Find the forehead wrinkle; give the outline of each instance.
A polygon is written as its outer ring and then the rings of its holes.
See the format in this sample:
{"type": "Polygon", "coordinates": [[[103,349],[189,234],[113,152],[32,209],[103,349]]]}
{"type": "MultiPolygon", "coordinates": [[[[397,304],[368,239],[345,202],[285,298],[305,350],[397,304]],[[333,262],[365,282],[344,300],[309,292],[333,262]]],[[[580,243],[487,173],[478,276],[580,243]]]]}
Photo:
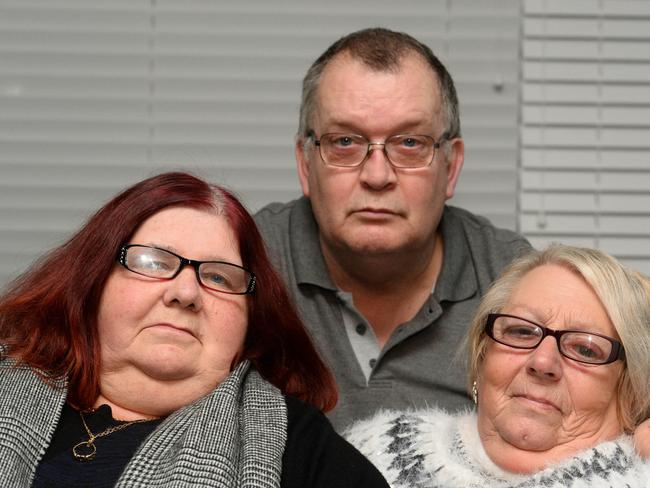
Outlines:
{"type": "MultiPolygon", "coordinates": [[[[431,124],[420,119],[402,121],[393,127],[389,134],[386,135],[386,138],[396,135],[410,134],[425,135],[432,135],[433,132],[431,124]]],[[[349,120],[333,118],[326,124],[328,128],[323,133],[352,133],[369,138],[368,132],[363,126],[363,124],[358,124],[349,120]]]]}
{"type": "Polygon", "coordinates": [[[523,314],[522,317],[555,330],[575,330],[599,333],[606,335],[612,334],[606,330],[599,330],[606,327],[605,324],[599,324],[587,313],[573,309],[571,310],[556,310],[551,306],[538,307],[527,305],[522,305],[516,304],[508,307],[508,311],[514,315],[523,314]]]}
{"type": "Polygon", "coordinates": [[[554,313],[551,308],[547,306],[543,308],[533,306],[526,304],[513,304],[508,302],[504,308],[506,313],[518,316],[522,318],[527,319],[542,325],[547,325],[553,321],[554,313]]]}
{"type": "MultiPolygon", "coordinates": [[[[350,66],[358,67],[361,62],[354,60],[337,60],[337,63],[330,64],[325,71],[316,93],[313,120],[314,125],[320,124],[339,124],[344,127],[349,126],[356,129],[365,128],[375,119],[394,119],[392,112],[382,115],[378,111],[390,111],[391,107],[413,104],[411,112],[417,114],[417,118],[413,118],[396,126],[392,130],[400,131],[409,126],[427,127],[427,133],[434,130],[436,125],[445,125],[440,119],[442,111],[439,88],[434,76],[432,90],[427,88],[428,80],[424,79],[417,80],[418,86],[423,85],[423,90],[416,90],[416,95],[399,87],[404,82],[397,77],[412,74],[417,77],[419,68],[408,63],[400,63],[400,69],[394,73],[383,71],[375,71],[362,66],[367,81],[365,85],[357,85],[350,87],[340,85],[341,80],[331,81],[327,77],[335,67],[340,71],[348,62],[350,66]],[[426,103],[413,105],[418,96],[426,103]],[[347,98],[350,103],[344,103],[344,108],[338,108],[347,98]],[[375,93],[372,99],[366,92],[375,93]],[[337,111],[343,111],[343,118],[337,111]],[[391,84],[395,85],[394,89],[389,88],[391,84]],[[427,99],[432,95],[432,100],[427,99]]],[[[336,71],[336,77],[345,76],[336,71]]],[[[326,132],[331,132],[331,130],[320,127],[326,132]]]]}

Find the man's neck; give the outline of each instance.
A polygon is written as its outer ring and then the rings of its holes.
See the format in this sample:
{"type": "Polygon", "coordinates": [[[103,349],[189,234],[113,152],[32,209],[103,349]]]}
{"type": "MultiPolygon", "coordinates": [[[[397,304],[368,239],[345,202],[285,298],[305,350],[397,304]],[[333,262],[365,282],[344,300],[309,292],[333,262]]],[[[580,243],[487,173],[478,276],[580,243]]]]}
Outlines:
{"type": "Polygon", "coordinates": [[[335,284],[342,290],[352,294],[355,307],[372,326],[381,348],[384,346],[397,326],[412,319],[429,297],[441,271],[443,258],[443,241],[441,235],[437,232],[434,244],[417,252],[405,253],[399,256],[336,256],[321,245],[328,270],[335,284]]]}

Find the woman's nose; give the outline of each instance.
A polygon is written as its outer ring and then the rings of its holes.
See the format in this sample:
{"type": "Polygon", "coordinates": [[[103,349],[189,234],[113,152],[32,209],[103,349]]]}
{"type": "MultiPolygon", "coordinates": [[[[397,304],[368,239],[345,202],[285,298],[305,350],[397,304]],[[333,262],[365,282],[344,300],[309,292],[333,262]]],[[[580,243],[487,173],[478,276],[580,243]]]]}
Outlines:
{"type": "Polygon", "coordinates": [[[527,372],[542,379],[558,381],[562,376],[562,357],[559,351],[556,337],[548,336],[531,352],[526,367],[527,372]]]}
{"type": "Polygon", "coordinates": [[[201,290],[201,286],[195,271],[191,266],[186,266],[177,276],[169,281],[164,293],[163,298],[165,304],[169,306],[177,304],[185,308],[191,308],[196,310],[200,309],[202,305],[201,290]]]}

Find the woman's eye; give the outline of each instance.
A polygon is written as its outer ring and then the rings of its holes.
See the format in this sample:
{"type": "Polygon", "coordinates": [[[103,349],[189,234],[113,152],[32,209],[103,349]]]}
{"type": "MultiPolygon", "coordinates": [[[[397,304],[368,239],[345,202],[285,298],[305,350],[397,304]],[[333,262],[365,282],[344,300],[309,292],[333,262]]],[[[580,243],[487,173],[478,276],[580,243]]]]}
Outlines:
{"type": "Polygon", "coordinates": [[[145,269],[155,271],[162,271],[170,269],[169,263],[163,260],[155,259],[149,256],[141,256],[135,264],[138,268],[145,269]]]}
{"type": "Polygon", "coordinates": [[[529,327],[521,326],[511,326],[504,330],[504,335],[513,337],[524,338],[536,336],[535,330],[529,327]]]}
{"type": "Polygon", "coordinates": [[[575,348],[576,352],[585,357],[593,358],[594,357],[598,357],[598,353],[592,349],[588,347],[584,346],[580,346],[575,348]]]}
{"type": "Polygon", "coordinates": [[[601,359],[605,357],[604,353],[600,348],[593,344],[571,344],[571,349],[575,355],[582,358],[591,360],[596,359],[601,359]]]}
{"type": "Polygon", "coordinates": [[[226,282],[226,280],[222,275],[218,274],[207,274],[209,275],[204,275],[204,278],[209,282],[213,284],[222,284],[226,282]]]}

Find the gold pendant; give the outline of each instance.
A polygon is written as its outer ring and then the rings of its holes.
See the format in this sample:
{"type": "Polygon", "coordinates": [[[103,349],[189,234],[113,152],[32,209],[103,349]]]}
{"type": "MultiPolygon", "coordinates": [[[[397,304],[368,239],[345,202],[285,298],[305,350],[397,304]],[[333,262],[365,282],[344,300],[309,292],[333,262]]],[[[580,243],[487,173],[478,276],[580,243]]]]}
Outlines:
{"type": "Polygon", "coordinates": [[[74,446],[72,450],[74,458],[79,461],[90,461],[94,459],[96,455],[97,450],[94,442],[90,441],[82,441],[74,446]]]}

